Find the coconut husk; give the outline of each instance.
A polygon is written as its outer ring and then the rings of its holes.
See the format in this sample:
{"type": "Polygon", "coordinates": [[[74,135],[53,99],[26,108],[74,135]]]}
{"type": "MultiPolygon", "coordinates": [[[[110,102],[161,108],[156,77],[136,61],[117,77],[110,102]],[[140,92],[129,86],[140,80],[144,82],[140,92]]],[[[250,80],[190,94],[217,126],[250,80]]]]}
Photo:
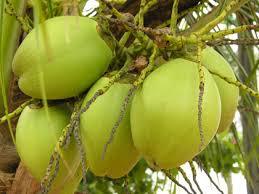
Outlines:
{"type": "Polygon", "coordinates": [[[6,193],[7,194],[38,194],[38,193],[40,190],[40,186],[39,182],[35,180],[32,176],[27,170],[25,166],[21,163],[20,163],[15,175],[12,186],[6,193]]]}
{"type": "Polygon", "coordinates": [[[0,171],[0,194],[6,194],[7,190],[11,187],[14,176],[14,173],[7,173],[0,171]]]}

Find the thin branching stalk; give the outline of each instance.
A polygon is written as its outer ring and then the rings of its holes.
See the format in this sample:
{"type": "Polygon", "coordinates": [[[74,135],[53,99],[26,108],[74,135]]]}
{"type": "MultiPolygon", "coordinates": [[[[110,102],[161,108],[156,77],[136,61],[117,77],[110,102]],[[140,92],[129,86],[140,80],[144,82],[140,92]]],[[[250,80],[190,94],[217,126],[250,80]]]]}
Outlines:
{"type": "Polygon", "coordinates": [[[203,168],[203,170],[209,179],[210,181],[216,188],[220,193],[224,194],[224,193],[214,181],[210,175],[208,171],[207,173],[207,170],[203,168]]]}
{"type": "Polygon", "coordinates": [[[107,92],[109,89],[115,82],[116,81],[126,72],[127,72],[128,68],[129,62],[126,62],[124,66],[121,68],[119,72],[115,74],[111,79],[110,77],[109,83],[101,89],[98,90],[93,96],[85,105],[85,106],[81,108],[80,113],[76,116],[78,117],[89,109],[92,103],[95,102],[96,99],[100,96],[107,92]]]}
{"type": "Polygon", "coordinates": [[[201,161],[200,162],[198,158],[193,159],[196,161],[205,173],[209,179],[210,181],[221,194],[225,194],[224,193],[215,182],[212,178],[210,174],[207,170],[208,169],[205,169],[201,161]]]}
{"type": "Polygon", "coordinates": [[[178,186],[185,190],[187,192],[185,193],[192,194],[185,186],[178,182],[175,178],[170,172],[171,171],[166,170],[162,170],[163,173],[173,182],[178,186]]]}
{"type": "Polygon", "coordinates": [[[250,88],[244,84],[240,83],[242,82],[230,80],[229,78],[223,76],[216,72],[209,70],[210,73],[217,76],[222,79],[229,83],[230,84],[234,85],[241,89],[242,90],[243,90],[249,94],[257,99],[259,99],[259,93],[250,88]]]}
{"type": "Polygon", "coordinates": [[[231,34],[239,33],[249,30],[254,30],[258,31],[259,29],[259,24],[255,24],[257,25],[244,25],[236,27],[236,28],[224,30],[219,30],[221,31],[205,34],[201,36],[201,40],[204,41],[213,40],[221,38],[231,34]]]}
{"type": "MultiPolygon", "coordinates": [[[[127,21],[127,16],[124,15],[119,12],[111,3],[106,0],[99,0],[100,2],[101,3],[102,3],[107,6],[107,7],[113,15],[117,18],[122,21],[127,21]]],[[[135,37],[141,42],[143,43],[147,41],[148,41],[148,37],[144,34],[139,32],[136,32],[123,23],[121,24],[129,31],[130,31],[131,34],[135,37]]]]}
{"type": "Polygon", "coordinates": [[[18,14],[15,9],[11,1],[10,0],[6,0],[6,2],[5,13],[13,17],[15,17],[15,18],[20,24],[24,32],[25,32],[29,33],[32,29],[32,28],[27,20],[23,17],[18,14]]]}
{"type": "MultiPolygon", "coordinates": [[[[187,9],[179,13],[178,14],[178,18],[176,19],[179,19],[183,17],[188,14],[201,9],[203,6],[204,8],[204,3],[209,0],[201,0],[199,4],[193,7],[187,9]]],[[[157,26],[157,28],[162,28],[167,26],[170,25],[171,21],[171,19],[168,20],[157,26]]]]}
{"type": "MultiPolygon", "coordinates": [[[[158,2],[158,0],[152,0],[148,1],[143,9],[143,16],[144,18],[144,14],[147,13],[150,8],[158,2]]],[[[131,32],[125,32],[121,38],[119,42],[122,47],[124,47],[130,36],[131,32]]],[[[140,17],[139,16],[140,13],[138,13],[134,18],[135,23],[138,23],[140,17]]]]}
{"type": "Polygon", "coordinates": [[[138,13],[138,18],[139,26],[144,26],[144,9],[146,4],[146,0],[141,0],[140,9],[138,13]]]}
{"type": "Polygon", "coordinates": [[[259,116],[259,110],[256,110],[248,107],[240,106],[239,104],[238,109],[241,113],[242,111],[249,112],[253,113],[259,116]]]}
{"type": "Polygon", "coordinates": [[[117,10],[109,1],[105,0],[99,0],[100,3],[105,5],[111,12],[113,15],[120,19],[124,19],[124,15],[117,10]]]}
{"type": "Polygon", "coordinates": [[[201,57],[202,47],[203,45],[201,41],[200,40],[197,49],[197,53],[198,69],[200,82],[199,83],[199,89],[198,106],[198,124],[200,139],[199,151],[201,151],[205,143],[204,138],[204,132],[202,122],[202,105],[204,93],[205,81],[205,74],[203,68],[203,66],[201,62],[201,57]]]}
{"type": "Polygon", "coordinates": [[[158,53],[158,49],[156,45],[154,45],[153,51],[151,57],[150,55],[149,64],[145,69],[142,70],[140,75],[138,79],[132,84],[137,87],[141,84],[142,84],[148,73],[149,73],[153,70],[155,63],[155,57],[156,57],[158,53]]]}
{"type": "Polygon", "coordinates": [[[112,142],[115,136],[116,132],[120,125],[126,113],[126,111],[133,95],[137,88],[136,86],[132,86],[129,90],[124,100],[123,99],[123,104],[121,108],[119,116],[112,129],[109,137],[107,141],[104,146],[102,154],[102,160],[104,160],[106,152],[107,152],[108,147],[112,142]]]}
{"type": "MultiPolygon", "coordinates": [[[[54,180],[58,173],[60,161],[59,162],[60,159],[64,160],[63,156],[62,155],[61,149],[68,145],[70,141],[70,138],[73,132],[76,128],[76,124],[74,119],[76,114],[79,112],[81,104],[81,103],[80,99],[79,102],[75,103],[74,110],[71,116],[71,121],[62,131],[62,135],[60,136],[52,154],[50,158],[48,166],[46,170],[46,172],[41,182],[41,187],[42,193],[48,193],[52,185],[54,180]],[[54,162],[55,164],[54,169],[54,173],[51,174],[51,171],[52,173],[54,162]]],[[[81,151],[80,149],[82,148],[79,148],[80,152],[81,151]]],[[[76,138],[78,137],[77,135],[76,138]]],[[[76,141],[77,143],[77,138],[76,141]]]]}
{"type": "Polygon", "coordinates": [[[23,110],[26,106],[31,104],[34,103],[35,100],[33,99],[31,99],[27,101],[22,104],[16,109],[12,112],[7,115],[6,115],[1,118],[0,119],[0,124],[2,124],[7,121],[7,116],[10,120],[11,119],[19,115],[23,110]]]}
{"type": "Polygon", "coordinates": [[[157,54],[157,47],[154,47],[152,55],[151,55],[149,60],[149,64],[146,68],[142,70],[140,75],[136,81],[133,84],[129,90],[123,102],[118,119],[117,120],[112,128],[110,135],[107,141],[104,146],[104,148],[102,154],[102,159],[104,160],[105,155],[107,151],[108,147],[112,142],[116,133],[117,130],[124,117],[125,114],[129,103],[132,96],[137,89],[140,84],[142,84],[147,74],[153,69],[155,61],[154,61],[157,54]]]}
{"type": "Polygon", "coordinates": [[[259,45],[259,39],[231,39],[223,38],[225,39],[213,40],[209,41],[206,43],[210,46],[216,46],[233,45],[259,45]]]}
{"type": "Polygon", "coordinates": [[[187,183],[194,194],[196,194],[196,191],[194,189],[190,180],[183,169],[180,167],[178,167],[178,170],[182,175],[184,179],[187,183]]]}
{"type": "Polygon", "coordinates": [[[189,164],[191,168],[193,180],[200,193],[201,194],[203,194],[203,192],[199,184],[198,185],[197,176],[197,172],[195,167],[192,161],[189,161],[189,164]]]}
{"type": "Polygon", "coordinates": [[[239,0],[231,0],[230,2],[218,16],[203,27],[203,28],[196,32],[199,35],[205,34],[209,32],[211,30],[218,24],[223,20],[225,19],[225,18],[228,14],[233,8],[234,7],[239,3],[239,0]]]}
{"type": "Polygon", "coordinates": [[[177,23],[178,15],[178,10],[179,0],[174,0],[173,6],[172,9],[170,24],[170,29],[173,36],[177,35],[176,34],[177,23]]]}
{"type": "Polygon", "coordinates": [[[60,160],[60,157],[58,157],[58,153],[55,151],[54,151],[50,158],[49,163],[44,176],[41,181],[40,187],[41,185],[41,193],[44,194],[48,193],[55,178],[58,172],[56,172],[56,170],[55,171],[56,173],[51,174],[52,172],[52,170],[55,163],[55,168],[56,169],[57,169],[60,168],[56,166],[57,165],[59,166],[59,161],[57,164],[56,160],[57,159],[59,158],[60,160]]]}
{"type": "Polygon", "coordinates": [[[73,132],[74,133],[74,137],[78,147],[80,154],[81,163],[83,179],[83,183],[84,191],[87,189],[85,187],[87,182],[86,178],[87,170],[86,157],[86,153],[83,145],[82,142],[81,136],[79,128],[79,121],[76,121],[73,132]]]}
{"type": "Polygon", "coordinates": [[[59,139],[51,156],[48,168],[47,167],[46,173],[43,179],[42,180],[41,187],[42,185],[42,191],[49,190],[48,186],[49,187],[51,186],[52,182],[50,182],[50,173],[53,167],[53,163],[55,162],[55,158],[56,158],[58,157],[56,156],[61,154],[61,149],[69,144],[71,135],[74,134],[74,137],[79,148],[81,160],[82,169],[83,173],[84,183],[85,186],[86,180],[86,170],[87,172],[86,157],[85,152],[82,145],[81,138],[79,130],[79,125],[80,115],[89,109],[90,105],[101,95],[105,93],[111,87],[115,81],[119,79],[127,70],[129,65],[130,60],[125,63],[125,64],[122,69],[111,78],[109,83],[102,89],[97,91],[93,97],[87,102],[85,107],[80,108],[81,104],[81,102],[76,103],[75,106],[73,113],[72,112],[70,123],[62,130],[62,134],[59,139]]]}

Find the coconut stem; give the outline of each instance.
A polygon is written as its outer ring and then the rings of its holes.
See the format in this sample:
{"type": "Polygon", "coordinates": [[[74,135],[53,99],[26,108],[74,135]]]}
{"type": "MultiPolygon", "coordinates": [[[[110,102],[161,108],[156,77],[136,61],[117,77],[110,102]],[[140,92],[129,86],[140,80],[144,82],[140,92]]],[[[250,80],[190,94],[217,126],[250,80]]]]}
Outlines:
{"type": "Polygon", "coordinates": [[[24,32],[25,32],[29,33],[32,29],[32,28],[27,20],[21,16],[19,16],[17,12],[16,12],[14,7],[11,1],[10,0],[6,0],[6,2],[5,13],[16,18],[16,19],[20,24],[24,32]]]}
{"type": "Polygon", "coordinates": [[[200,166],[205,173],[209,179],[210,181],[221,194],[225,194],[224,193],[214,181],[211,176],[209,172],[208,172],[206,168],[205,169],[201,161],[200,162],[198,158],[195,158],[195,160],[200,166]]]}
{"type": "Polygon", "coordinates": [[[173,6],[172,9],[170,24],[171,35],[172,34],[174,37],[176,34],[177,23],[178,15],[178,10],[179,0],[174,0],[173,6]]]}
{"type": "Polygon", "coordinates": [[[141,84],[142,84],[148,73],[149,73],[153,70],[155,63],[155,57],[156,57],[158,53],[158,49],[156,45],[154,45],[152,54],[151,55],[149,59],[149,63],[147,67],[141,71],[141,73],[139,77],[133,84],[136,88],[137,87],[141,84]]]}
{"type": "Polygon", "coordinates": [[[196,194],[196,191],[194,189],[190,180],[183,169],[180,167],[178,167],[178,170],[182,175],[185,180],[188,184],[193,193],[196,194]]]}
{"type": "Polygon", "coordinates": [[[233,0],[229,2],[229,3],[220,14],[219,16],[218,16],[203,27],[203,28],[196,32],[198,35],[202,35],[207,33],[223,20],[224,20],[224,19],[229,13],[230,11],[231,13],[232,8],[236,6],[239,2],[239,0],[233,0]]]}
{"type": "Polygon", "coordinates": [[[127,72],[129,64],[130,64],[130,60],[128,61],[126,61],[126,62],[122,68],[121,67],[120,71],[110,78],[110,80],[108,84],[101,89],[98,90],[93,96],[86,104],[85,106],[81,108],[80,113],[76,116],[78,117],[83,113],[87,111],[93,102],[95,102],[96,99],[100,96],[107,92],[109,89],[115,82],[116,81],[126,72],[127,72]]]}
{"type": "Polygon", "coordinates": [[[85,150],[82,143],[79,127],[79,121],[76,121],[74,129],[74,137],[75,139],[80,152],[81,165],[82,169],[83,179],[83,186],[84,188],[83,189],[85,193],[86,189],[85,187],[87,182],[86,177],[87,172],[86,155],[85,150]]]}
{"type": "Polygon", "coordinates": [[[223,76],[216,72],[209,70],[210,73],[217,76],[225,81],[230,84],[234,85],[242,90],[243,90],[248,93],[252,96],[253,96],[257,99],[259,99],[259,93],[254,90],[250,88],[244,84],[238,81],[234,81],[224,76],[223,76]]]}
{"type": "Polygon", "coordinates": [[[196,185],[196,186],[198,189],[200,193],[201,194],[203,194],[203,191],[202,191],[200,186],[197,181],[197,177],[196,179],[197,175],[197,173],[195,167],[193,163],[193,161],[189,161],[189,164],[191,168],[193,180],[196,185]]]}
{"type": "MultiPolygon", "coordinates": [[[[74,136],[77,143],[79,147],[81,157],[85,157],[85,154],[83,154],[84,150],[82,152],[82,145],[80,144],[81,140],[80,137],[77,132],[73,131],[78,130],[78,126],[76,126],[77,119],[75,121],[75,117],[78,112],[79,112],[81,104],[81,103],[80,99],[79,102],[75,103],[74,109],[70,119],[71,121],[62,131],[62,135],[60,136],[58,141],[50,158],[48,166],[46,170],[45,176],[43,178],[41,182],[41,187],[42,193],[48,193],[53,182],[58,173],[60,161],[60,159],[65,160],[62,156],[61,149],[68,145],[70,141],[70,138],[73,132],[74,132],[74,136]],[[53,167],[55,161],[55,165],[54,172],[51,174],[53,167]]],[[[86,165],[81,165],[83,166],[86,168],[86,165]]],[[[85,169],[84,169],[85,172],[87,170],[85,169]]]]}
{"type": "MultiPolygon", "coordinates": [[[[145,5],[143,9],[143,16],[142,16],[144,20],[144,14],[147,13],[148,10],[159,1],[157,0],[152,0],[148,1],[145,5]]],[[[129,32],[125,32],[121,38],[119,42],[122,47],[124,47],[129,38],[131,33],[129,32]]],[[[140,10],[138,14],[136,14],[136,16],[134,18],[135,23],[139,23],[138,22],[140,18],[140,10]]]]}
{"type": "Polygon", "coordinates": [[[132,96],[137,88],[136,86],[132,86],[129,90],[124,100],[123,99],[123,104],[121,108],[119,116],[117,120],[112,128],[110,135],[106,143],[105,143],[102,155],[102,160],[104,160],[105,156],[106,153],[109,145],[111,144],[113,140],[117,130],[124,117],[129,103],[132,96]]]}
{"type": "Polygon", "coordinates": [[[180,184],[170,172],[171,171],[166,170],[162,170],[163,174],[164,172],[166,176],[173,182],[178,186],[185,190],[188,194],[193,194],[190,192],[189,191],[184,185],[180,184]]]}
{"type": "MultiPolygon", "coordinates": [[[[97,91],[91,99],[87,102],[85,107],[81,108],[81,101],[75,104],[74,110],[71,116],[71,119],[69,124],[62,130],[62,134],[60,137],[50,158],[49,164],[46,171],[44,178],[43,178],[41,183],[42,191],[46,192],[47,191],[48,191],[55,177],[54,178],[50,178],[50,173],[53,167],[53,164],[57,157],[57,156],[61,156],[61,149],[68,145],[69,145],[71,135],[74,134],[74,137],[79,148],[82,168],[84,181],[84,185],[86,185],[86,173],[87,171],[86,166],[87,168],[86,161],[86,156],[82,143],[79,130],[79,125],[80,115],[89,109],[90,105],[101,95],[105,93],[113,84],[116,80],[117,80],[127,71],[130,61],[127,61],[120,71],[111,78],[109,83],[102,89],[97,91]]],[[[56,176],[55,174],[51,176],[56,176]]],[[[54,168],[57,169],[57,166],[54,168]]],[[[56,164],[60,164],[58,163],[56,162],[56,164]]]]}
{"type": "Polygon", "coordinates": [[[213,40],[225,37],[225,36],[237,33],[239,33],[249,30],[256,30],[256,32],[259,28],[259,24],[254,24],[256,25],[244,25],[236,27],[236,28],[224,30],[219,30],[221,31],[206,34],[202,35],[201,38],[202,41],[206,41],[213,40]]]}
{"type": "Polygon", "coordinates": [[[0,124],[2,124],[7,121],[7,118],[11,119],[19,115],[27,105],[29,105],[35,102],[35,100],[33,99],[31,99],[27,101],[22,104],[16,109],[12,112],[7,115],[4,116],[0,118],[0,124]]]}
{"type": "Polygon", "coordinates": [[[48,166],[46,170],[46,171],[45,175],[41,181],[41,193],[44,194],[48,193],[52,184],[52,183],[54,180],[58,172],[58,170],[55,169],[57,169],[59,169],[59,162],[57,162],[57,159],[61,158],[59,157],[58,156],[58,152],[54,151],[50,158],[48,166]],[[53,167],[55,162],[56,162],[54,174],[53,172],[53,174],[51,174],[51,172],[53,167]],[[57,166],[58,164],[58,168],[57,166]]]}
{"type": "MultiPolygon", "coordinates": [[[[199,42],[197,49],[197,53],[198,69],[200,81],[199,84],[199,89],[198,106],[198,125],[200,137],[200,140],[199,151],[201,151],[203,147],[205,142],[204,141],[204,132],[202,122],[202,106],[204,91],[205,80],[203,66],[201,62],[201,57],[202,47],[203,45],[201,41],[197,41],[199,42]]],[[[199,39],[198,35],[197,38],[199,39]]]]}
{"type": "Polygon", "coordinates": [[[152,71],[155,63],[155,58],[157,54],[158,50],[159,49],[155,46],[154,45],[153,51],[151,55],[149,60],[149,64],[146,68],[142,70],[140,75],[137,80],[133,83],[132,87],[129,89],[128,93],[123,101],[123,105],[122,105],[120,113],[118,119],[115,123],[111,131],[111,133],[106,143],[105,143],[102,155],[102,159],[104,160],[105,155],[107,151],[108,147],[112,142],[114,138],[116,131],[123,119],[127,109],[127,107],[129,103],[131,98],[138,86],[142,84],[147,74],[152,71]]]}
{"type": "MultiPolygon", "coordinates": [[[[179,19],[190,13],[192,13],[192,12],[200,10],[203,6],[204,8],[204,3],[209,0],[201,0],[199,4],[193,7],[191,7],[179,13],[178,14],[177,19],[179,19]]],[[[158,26],[157,28],[162,28],[167,26],[170,25],[171,21],[171,19],[168,20],[158,26]]]]}
{"type": "Polygon", "coordinates": [[[210,46],[214,46],[231,45],[235,44],[238,45],[247,45],[245,46],[252,45],[259,45],[259,39],[246,39],[248,38],[242,39],[234,39],[222,38],[224,39],[216,40],[212,40],[206,43],[210,46]]]}
{"type": "Polygon", "coordinates": [[[139,21],[138,25],[140,26],[144,26],[144,9],[146,4],[146,0],[141,0],[140,9],[138,15],[138,23],[139,21]]]}

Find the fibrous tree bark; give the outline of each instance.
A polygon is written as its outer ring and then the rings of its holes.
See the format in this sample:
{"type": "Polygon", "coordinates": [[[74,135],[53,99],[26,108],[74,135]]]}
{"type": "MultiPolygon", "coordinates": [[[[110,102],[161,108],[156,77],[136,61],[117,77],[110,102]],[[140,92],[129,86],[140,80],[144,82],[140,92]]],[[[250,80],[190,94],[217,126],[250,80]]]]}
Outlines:
{"type": "MultiPolygon", "coordinates": [[[[251,112],[240,112],[243,131],[243,146],[247,161],[248,172],[246,173],[247,187],[247,194],[255,194],[259,193],[259,174],[258,159],[259,147],[257,142],[259,133],[258,117],[255,113],[251,112]]],[[[239,45],[238,50],[239,58],[240,62],[248,75],[251,75],[253,68],[255,63],[253,58],[254,54],[253,48],[242,45],[239,45]],[[252,58],[250,57],[252,52],[252,58]]],[[[246,94],[241,94],[241,105],[248,108],[253,109],[259,101],[255,99],[246,94]]],[[[253,85],[256,91],[258,91],[257,86],[257,79],[256,74],[252,78],[248,84],[253,85]]],[[[240,76],[244,84],[247,80],[247,77],[240,72],[240,76]]],[[[242,16],[238,15],[239,23],[243,24],[242,16]]],[[[238,38],[244,38],[244,34],[240,34],[238,38]]]]}

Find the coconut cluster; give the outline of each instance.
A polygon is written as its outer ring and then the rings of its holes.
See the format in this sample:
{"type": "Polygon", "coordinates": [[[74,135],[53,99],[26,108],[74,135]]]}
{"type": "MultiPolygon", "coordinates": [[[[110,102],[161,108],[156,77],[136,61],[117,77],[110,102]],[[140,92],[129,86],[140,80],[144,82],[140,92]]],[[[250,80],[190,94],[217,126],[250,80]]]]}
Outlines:
{"type": "MultiPolygon", "coordinates": [[[[224,58],[212,48],[207,47],[202,52],[201,61],[203,65],[204,77],[204,92],[202,97],[201,118],[198,118],[199,80],[198,64],[183,58],[171,59],[148,75],[129,101],[124,114],[104,157],[103,153],[104,147],[110,137],[111,130],[120,116],[121,109],[125,99],[131,87],[131,83],[118,82],[114,83],[107,92],[97,98],[86,112],[80,115],[80,129],[82,140],[86,153],[86,163],[90,170],[97,176],[107,176],[113,178],[118,178],[127,175],[141,157],[145,159],[151,167],[161,169],[170,169],[178,166],[190,160],[206,147],[217,132],[227,130],[232,121],[237,107],[238,89],[216,76],[211,74],[210,71],[218,73],[235,82],[235,76],[230,66],[224,58]],[[201,119],[203,131],[200,131],[198,119],[201,119]]],[[[89,18],[70,16],[63,16],[47,20],[29,33],[16,52],[13,62],[13,71],[19,78],[19,87],[26,94],[34,98],[53,100],[64,99],[77,96],[89,89],[82,104],[83,108],[98,90],[103,88],[110,82],[110,78],[101,76],[106,72],[112,57],[112,51],[96,32],[97,23],[89,18]]],[[[16,131],[16,146],[21,159],[38,181],[43,178],[51,155],[64,127],[69,123],[71,112],[65,104],[43,108],[27,106],[23,111],[18,122],[16,131]]],[[[71,140],[69,147],[61,151],[61,163],[59,175],[55,180],[51,192],[54,193],[69,194],[74,192],[82,176],[80,169],[80,155],[73,140],[71,140]]]]}

